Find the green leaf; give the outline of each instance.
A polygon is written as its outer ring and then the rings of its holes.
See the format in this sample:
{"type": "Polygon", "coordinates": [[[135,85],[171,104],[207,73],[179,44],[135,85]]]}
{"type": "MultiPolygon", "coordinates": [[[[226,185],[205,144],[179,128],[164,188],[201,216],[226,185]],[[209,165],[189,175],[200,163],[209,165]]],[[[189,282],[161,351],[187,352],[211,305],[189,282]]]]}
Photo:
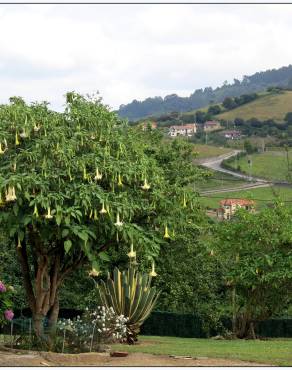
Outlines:
{"type": "Polygon", "coordinates": [[[69,233],[69,230],[67,229],[63,229],[62,232],[62,234],[61,234],[63,238],[67,237],[69,233]]]}
{"type": "Polygon", "coordinates": [[[84,232],[78,232],[77,235],[78,235],[80,239],[84,240],[86,242],[88,239],[88,234],[84,232]]]}
{"type": "Polygon", "coordinates": [[[72,244],[71,240],[66,240],[64,243],[64,248],[66,253],[68,253],[70,250],[72,246],[72,244]]]}
{"type": "Polygon", "coordinates": [[[60,225],[62,220],[62,216],[59,214],[57,214],[56,217],[56,222],[58,226],[60,225]]]}
{"type": "Polygon", "coordinates": [[[109,262],[111,260],[109,256],[106,252],[101,252],[100,251],[99,256],[101,260],[109,262]]]}

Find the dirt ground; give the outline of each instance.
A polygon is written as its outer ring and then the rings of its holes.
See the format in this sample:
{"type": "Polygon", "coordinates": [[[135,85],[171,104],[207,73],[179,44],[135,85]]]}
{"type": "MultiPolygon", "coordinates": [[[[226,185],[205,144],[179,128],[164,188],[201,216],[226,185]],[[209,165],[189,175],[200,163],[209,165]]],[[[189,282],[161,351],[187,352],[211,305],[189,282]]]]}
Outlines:
{"type": "Polygon", "coordinates": [[[131,353],[126,357],[110,357],[109,353],[93,353],[71,354],[63,354],[48,352],[37,352],[29,351],[20,353],[0,351],[0,366],[270,366],[266,364],[260,364],[237,360],[220,359],[201,357],[190,359],[174,358],[162,355],[154,355],[142,353],[131,353]]]}

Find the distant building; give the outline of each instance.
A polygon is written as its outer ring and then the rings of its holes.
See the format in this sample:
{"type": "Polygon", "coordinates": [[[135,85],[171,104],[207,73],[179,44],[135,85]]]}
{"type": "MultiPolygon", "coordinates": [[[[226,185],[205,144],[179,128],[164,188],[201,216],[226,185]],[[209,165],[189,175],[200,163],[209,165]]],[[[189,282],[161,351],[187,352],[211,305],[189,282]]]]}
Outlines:
{"type": "Polygon", "coordinates": [[[250,212],[254,212],[255,210],[255,202],[251,200],[243,199],[225,199],[221,201],[220,202],[220,208],[217,209],[217,217],[220,219],[225,220],[229,220],[239,208],[242,208],[250,212]]]}
{"type": "Polygon", "coordinates": [[[221,129],[221,125],[219,121],[206,121],[203,126],[203,128],[204,132],[208,132],[215,131],[221,129]]]}
{"type": "Polygon", "coordinates": [[[225,138],[232,139],[232,140],[237,139],[239,139],[241,136],[241,132],[237,130],[229,130],[231,131],[226,131],[222,132],[225,138]]]}
{"type": "Polygon", "coordinates": [[[141,125],[143,131],[144,131],[148,128],[155,129],[157,129],[157,123],[153,121],[149,122],[151,121],[146,121],[148,122],[143,122],[141,125]]]}
{"type": "Polygon", "coordinates": [[[196,123],[191,123],[193,124],[178,125],[170,126],[169,131],[169,135],[172,137],[181,136],[185,136],[189,137],[194,135],[197,131],[197,127],[196,123]]]}

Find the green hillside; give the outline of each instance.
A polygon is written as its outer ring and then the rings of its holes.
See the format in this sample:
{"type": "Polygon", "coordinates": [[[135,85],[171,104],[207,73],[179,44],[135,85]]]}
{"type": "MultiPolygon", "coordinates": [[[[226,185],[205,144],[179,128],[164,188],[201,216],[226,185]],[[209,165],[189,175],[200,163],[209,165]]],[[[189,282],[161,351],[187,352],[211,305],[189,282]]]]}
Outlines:
{"type": "MultiPolygon", "coordinates": [[[[284,150],[280,151],[269,151],[262,153],[257,153],[241,158],[230,163],[231,166],[236,170],[238,165],[243,173],[249,174],[250,168],[248,161],[250,159],[252,164],[251,173],[255,176],[277,181],[287,181],[288,171],[287,156],[286,152],[284,150]]],[[[291,161],[292,151],[289,151],[289,162],[291,161]]],[[[290,169],[289,173],[291,173],[290,169]]]]}
{"type": "Polygon", "coordinates": [[[261,96],[256,100],[229,111],[220,114],[215,117],[219,119],[232,120],[236,118],[241,118],[247,120],[252,118],[256,118],[262,121],[268,119],[272,119],[279,122],[283,122],[286,113],[292,111],[292,91],[283,91],[280,93],[274,93],[268,94],[261,96]]]}

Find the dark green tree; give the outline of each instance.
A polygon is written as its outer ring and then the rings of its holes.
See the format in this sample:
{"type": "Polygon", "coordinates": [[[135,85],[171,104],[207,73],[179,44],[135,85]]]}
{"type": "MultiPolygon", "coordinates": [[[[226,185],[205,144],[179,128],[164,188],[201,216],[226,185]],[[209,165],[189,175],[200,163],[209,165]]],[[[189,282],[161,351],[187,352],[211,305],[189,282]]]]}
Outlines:
{"type": "Polygon", "coordinates": [[[221,107],[218,105],[212,105],[214,106],[210,106],[208,109],[208,113],[212,115],[216,115],[220,113],[221,111],[221,107]]]}
{"type": "Polygon", "coordinates": [[[291,268],[292,260],[291,248],[292,244],[292,209],[285,206],[279,202],[272,208],[268,208],[255,215],[243,210],[238,211],[232,221],[223,222],[216,227],[214,235],[214,257],[221,261],[225,277],[225,282],[230,291],[230,299],[233,315],[233,330],[235,335],[240,338],[255,338],[255,325],[260,321],[265,320],[282,311],[291,303],[292,285],[292,272],[291,268]]]}
{"type": "Polygon", "coordinates": [[[285,116],[284,121],[285,119],[285,123],[286,121],[288,125],[291,125],[292,123],[292,112],[288,112],[285,116]]]}

